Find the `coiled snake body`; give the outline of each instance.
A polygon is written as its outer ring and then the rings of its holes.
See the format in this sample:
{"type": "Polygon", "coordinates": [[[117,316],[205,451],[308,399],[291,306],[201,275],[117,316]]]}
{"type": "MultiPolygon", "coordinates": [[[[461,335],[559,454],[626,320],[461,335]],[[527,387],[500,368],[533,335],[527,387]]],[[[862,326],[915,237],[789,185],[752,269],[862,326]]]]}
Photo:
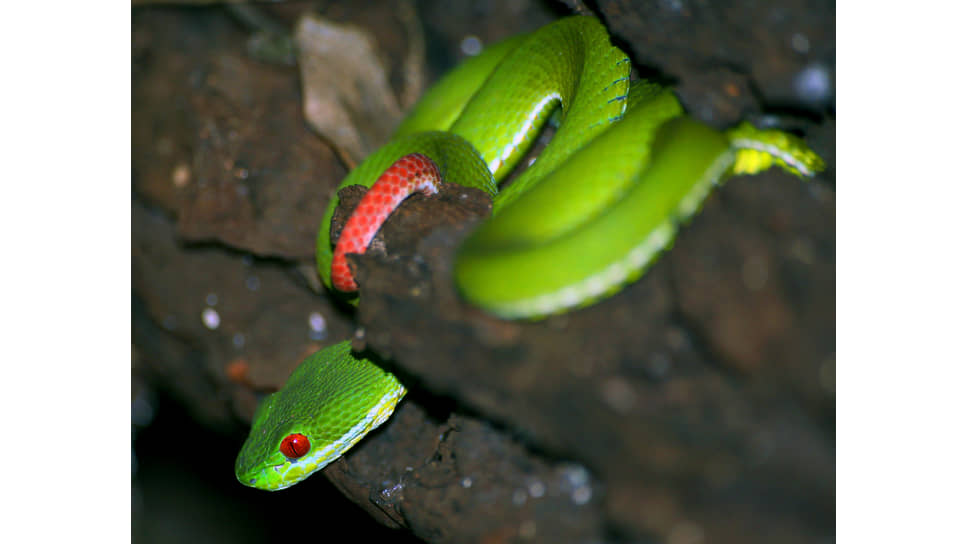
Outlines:
{"type": "MultiPolygon", "coordinates": [[[[537,318],[596,302],[637,278],[674,238],[678,224],[695,213],[713,186],[733,174],[760,172],[775,164],[799,176],[810,176],[824,167],[822,161],[797,138],[782,132],[757,129],[746,123],[723,134],[685,116],[672,91],[644,81],[631,82],[629,57],[610,43],[606,30],[592,17],[571,17],[496,45],[455,69],[427,92],[390,141],[360,164],[339,186],[364,185],[371,188],[335,242],[330,239],[330,221],[339,198],[334,196],[324,216],[317,243],[317,266],[326,286],[349,291],[357,288],[344,254],[364,251],[373,235],[398,202],[414,191],[433,193],[441,179],[481,189],[494,197],[494,214],[465,240],[456,253],[454,276],[459,293],[469,302],[504,318],[537,318]],[[539,157],[507,189],[497,187],[522,157],[544,124],[558,110],[559,128],[539,157]]],[[[347,340],[312,355],[295,371],[283,388],[262,402],[236,464],[236,475],[243,484],[265,489],[287,488],[335,459],[390,415],[405,390],[393,375],[351,352],[347,340]]]]}

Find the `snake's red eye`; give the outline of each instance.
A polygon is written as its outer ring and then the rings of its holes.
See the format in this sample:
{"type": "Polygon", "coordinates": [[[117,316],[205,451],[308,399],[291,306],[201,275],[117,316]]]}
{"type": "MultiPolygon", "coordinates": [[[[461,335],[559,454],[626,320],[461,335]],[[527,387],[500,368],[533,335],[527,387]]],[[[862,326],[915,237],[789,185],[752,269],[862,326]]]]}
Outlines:
{"type": "Polygon", "coordinates": [[[279,449],[287,458],[296,459],[302,457],[310,450],[310,443],[308,438],[301,434],[295,433],[287,436],[282,442],[279,449]]]}

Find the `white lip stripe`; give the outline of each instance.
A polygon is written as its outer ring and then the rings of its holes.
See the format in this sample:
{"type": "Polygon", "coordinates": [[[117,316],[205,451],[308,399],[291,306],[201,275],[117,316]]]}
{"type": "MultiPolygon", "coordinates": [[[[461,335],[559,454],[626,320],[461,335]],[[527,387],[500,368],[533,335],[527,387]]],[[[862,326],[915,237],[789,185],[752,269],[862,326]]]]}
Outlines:
{"type": "Polygon", "coordinates": [[[362,438],[366,431],[383,423],[393,411],[386,409],[387,405],[402,396],[404,387],[400,386],[384,395],[377,404],[372,407],[364,418],[337,440],[313,456],[315,460],[319,460],[324,463],[315,469],[318,470],[333,460],[329,456],[337,457],[362,438]]]}
{"type": "MultiPolygon", "coordinates": [[[[378,426],[387,420],[392,413],[396,404],[406,391],[405,387],[399,385],[387,393],[368,412],[360,421],[339,438],[324,448],[308,456],[287,463],[283,475],[283,481],[290,470],[297,466],[304,466],[313,467],[302,474],[300,478],[290,481],[284,481],[276,488],[280,489],[291,486],[326,466],[337,459],[346,451],[364,437],[369,430],[378,426]]],[[[278,471],[281,465],[273,467],[278,471]]]]}

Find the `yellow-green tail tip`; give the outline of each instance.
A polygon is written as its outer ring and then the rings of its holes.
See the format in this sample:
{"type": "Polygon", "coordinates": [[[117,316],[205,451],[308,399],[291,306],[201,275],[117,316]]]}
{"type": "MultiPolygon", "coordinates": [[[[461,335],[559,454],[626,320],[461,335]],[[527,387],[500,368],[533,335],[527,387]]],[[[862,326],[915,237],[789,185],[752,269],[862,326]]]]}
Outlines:
{"type": "Polygon", "coordinates": [[[731,174],[756,174],[776,165],[800,178],[811,177],[824,170],[825,164],[818,154],[812,151],[803,140],[793,135],[777,130],[760,130],[749,123],[745,122],[725,133],[736,154],[731,174]]]}

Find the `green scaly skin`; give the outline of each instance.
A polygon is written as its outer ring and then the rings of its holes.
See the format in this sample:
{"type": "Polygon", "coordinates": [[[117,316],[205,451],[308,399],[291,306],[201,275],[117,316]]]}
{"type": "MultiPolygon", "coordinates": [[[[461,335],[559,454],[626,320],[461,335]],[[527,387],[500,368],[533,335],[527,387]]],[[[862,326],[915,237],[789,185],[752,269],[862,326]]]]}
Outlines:
{"type": "Polygon", "coordinates": [[[395,377],[367,359],[353,355],[348,339],[309,356],[293,373],[282,389],[263,400],[254,416],[252,429],[236,461],[236,477],[245,485],[268,490],[284,489],[305,478],[337,458],[371,430],[386,420],[406,390],[395,377]],[[309,438],[312,446],[310,452],[297,460],[288,459],[279,449],[282,438],[298,432],[309,438]]]}
{"type": "MultiPolygon", "coordinates": [[[[496,45],[452,71],[424,96],[390,142],[361,163],[339,186],[371,185],[396,159],[416,151],[436,161],[445,180],[482,189],[494,197],[494,213],[457,250],[454,275],[457,288],[466,300],[504,318],[537,318],[583,306],[609,296],[634,279],[673,241],[678,225],[696,213],[712,187],[731,175],[756,173],[777,165],[798,176],[813,176],[824,164],[802,141],[784,132],[759,130],[746,123],[723,134],[688,118],[671,91],[643,81],[630,84],[628,57],[612,45],[603,26],[591,17],[571,17],[496,45]],[[554,137],[535,162],[506,189],[497,187],[527,150],[549,116],[560,106],[562,119],[554,137]]],[[[260,409],[235,467],[241,483],[265,489],[280,489],[298,482],[337,457],[390,414],[405,390],[393,377],[369,361],[350,354],[348,341],[314,354],[297,369],[282,390],[268,397],[260,409]],[[280,441],[295,431],[310,437],[311,449],[304,457],[292,461],[280,452],[280,441]]],[[[332,256],[330,224],[339,197],[331,199],[317,238],[317,266],[324,283],[329,287],[332,256]]]]}

